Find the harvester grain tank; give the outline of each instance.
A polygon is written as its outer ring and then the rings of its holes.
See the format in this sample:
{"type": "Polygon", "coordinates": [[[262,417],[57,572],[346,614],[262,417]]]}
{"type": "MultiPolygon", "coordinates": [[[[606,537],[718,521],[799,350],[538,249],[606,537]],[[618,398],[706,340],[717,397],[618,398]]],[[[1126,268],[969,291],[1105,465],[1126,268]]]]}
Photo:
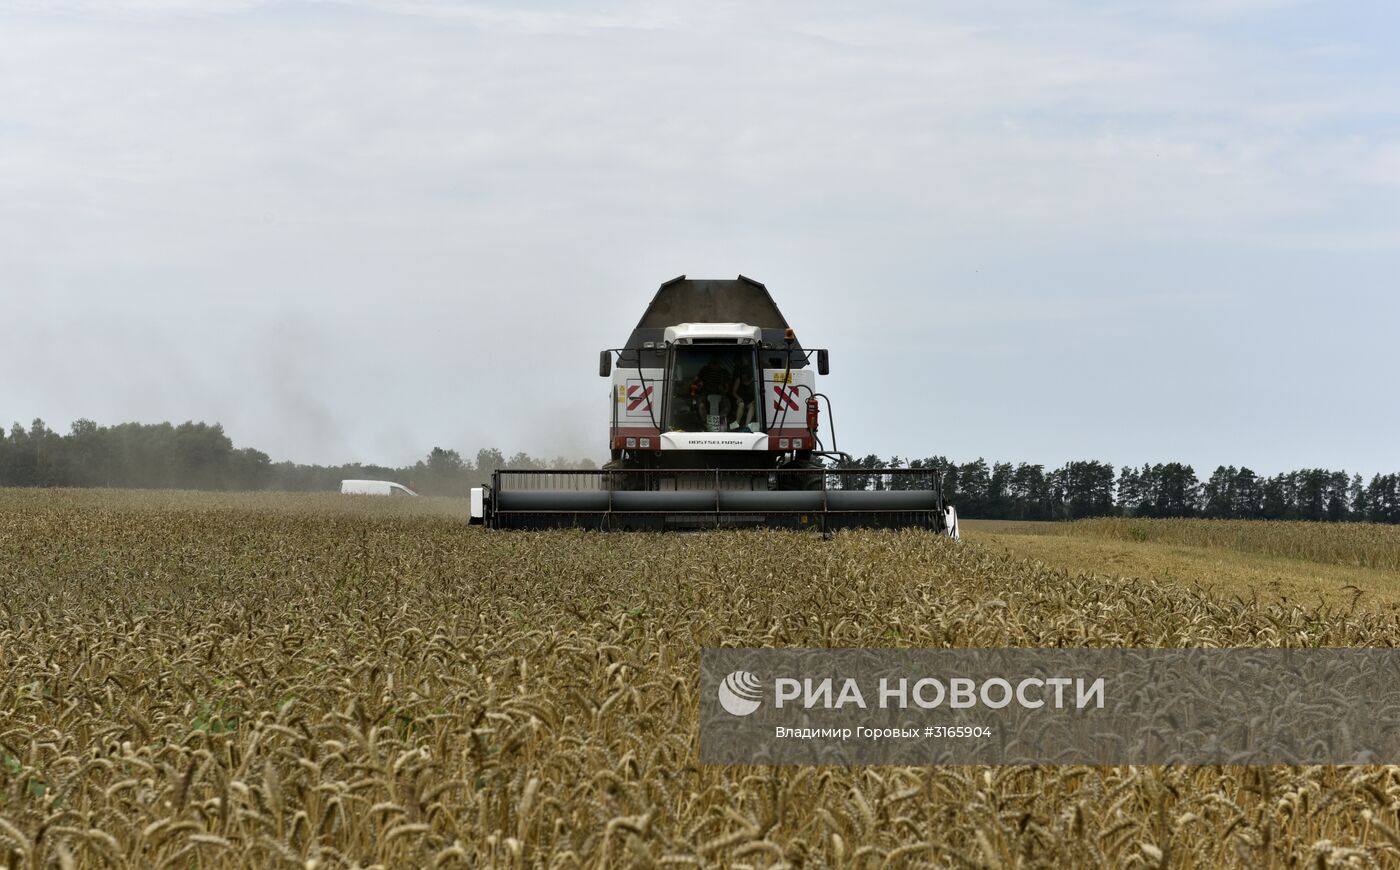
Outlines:
{"type": "Polygon", "coordinates": [[[599,374],[610,379],[609,462],[599,471],[498,470],[489,485],[472,490],[472,521],[495,528],[583,527],[604,530],[655,530],[748,527],[779,527],[828,531],[852,527],[922,528],[958,537],[956,509],[944,503],[938,468],[849,469],[849,456],[837,448],[829,398],[817,389],[816,378],[829,372],[829,351],[804,347],[762,283],[741,276],[733,280],[694,280],[682,276],[662,284],[624,345],[600,352],[599,374]],[[827,426],[820,425],[824,401],[827,426]]]}

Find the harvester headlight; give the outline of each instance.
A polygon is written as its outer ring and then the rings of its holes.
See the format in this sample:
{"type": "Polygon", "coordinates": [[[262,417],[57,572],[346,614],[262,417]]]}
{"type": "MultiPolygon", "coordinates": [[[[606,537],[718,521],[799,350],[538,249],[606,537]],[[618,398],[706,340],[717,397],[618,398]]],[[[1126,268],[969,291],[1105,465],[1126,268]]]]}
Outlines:
{"type": "Polygon", "coordinates": [[[802,445],[802,438],[793,438],[792,441],[792,449],[801,449],[802,445]]]}
{"type": "Polygon", "coordinates": [[[637,448],[637,438],[630,437],[625,439],[625,444],[627,448],[637,448]]]}
{"type": "Polygon", "coordinates": [[[651,447],[651,439],[646,437],[640,439],[640,447],[645,449],[651,447]]]}
{"type": "Polygon", "coordinates": [[[790,440],[787,438],[780,438],[778,442],[779,449],[788,449],[790,445],[790,440]]]}

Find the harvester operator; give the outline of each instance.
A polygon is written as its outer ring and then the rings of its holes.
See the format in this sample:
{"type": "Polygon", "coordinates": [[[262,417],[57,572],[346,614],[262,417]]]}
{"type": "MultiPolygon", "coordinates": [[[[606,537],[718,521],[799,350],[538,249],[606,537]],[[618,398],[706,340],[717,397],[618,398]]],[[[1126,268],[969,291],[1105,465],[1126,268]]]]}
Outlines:
{"type": "Polygon", "coordinates": [[[697,403],[702,420],[710,415],[723,417],[731,392],[731,376],[716,356],[711,356],[698,373],[693,388],[697,394],[697,403]],[[712,402],[717,406],[711,407],[712,402]]]}
{"type": "Polygon", "coordinates": [[[752,362],[741,356],[735,363],[735,371],[732,378],[731,401],[734,408],[734,415],[730,428],[735,429],[747,428],[752,422],[756,405],[752,362]]]}

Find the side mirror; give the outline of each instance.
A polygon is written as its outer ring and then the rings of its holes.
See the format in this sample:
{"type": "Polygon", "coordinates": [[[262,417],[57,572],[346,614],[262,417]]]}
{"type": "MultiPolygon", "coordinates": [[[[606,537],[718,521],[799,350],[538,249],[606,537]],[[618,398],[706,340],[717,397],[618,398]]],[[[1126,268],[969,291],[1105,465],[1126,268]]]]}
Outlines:
{"type": "Polygon", "coordinates": [[[599,376],[606,377],[611,374],[611,366],[612,358],[611,351],[607,350],[600,351],[599,364],[599,376]]]}
{"type": "Polygon", "coordinates": [[[817,352],[817,366],[819,375],[828,375],[830,369],[828,351],[825,349],[819,349],[817,352]]]}

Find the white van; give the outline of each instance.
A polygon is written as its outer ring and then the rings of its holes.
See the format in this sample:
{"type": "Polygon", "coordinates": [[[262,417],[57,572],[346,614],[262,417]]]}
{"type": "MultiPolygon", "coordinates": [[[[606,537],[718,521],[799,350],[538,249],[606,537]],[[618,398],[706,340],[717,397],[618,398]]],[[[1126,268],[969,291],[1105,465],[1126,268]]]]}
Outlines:
{"type": "Polygon", "coordinates": [[[417,496],[416,492],[400,484],[388,481],[368,480],[342,480],[340,490],[342,494],[384,495],[401,496],[417,496]]]}

